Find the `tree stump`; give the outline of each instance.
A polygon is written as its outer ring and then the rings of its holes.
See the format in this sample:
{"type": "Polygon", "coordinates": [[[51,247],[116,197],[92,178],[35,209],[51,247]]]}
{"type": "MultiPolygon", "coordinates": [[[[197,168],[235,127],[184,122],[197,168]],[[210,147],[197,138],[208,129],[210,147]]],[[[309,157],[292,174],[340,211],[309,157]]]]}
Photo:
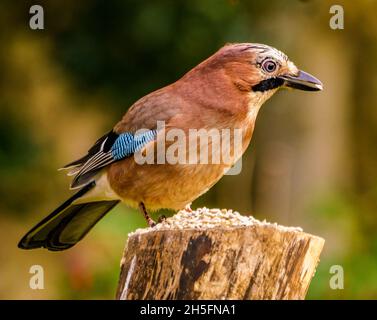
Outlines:
{"type": "Polygon", "coordinates": [[[129,236],[121,263],[121,270],[116,299],[285,299],[304,299],[317,265],[324,243],[323,239],[303,232],[300,228],[285,227],[265,222],[261,222],[251,217],[242,216],[238,213],[230,210],[209,209],[204,208],[194,211],[181,211],[152,228],[140,229],[129,236]]]}

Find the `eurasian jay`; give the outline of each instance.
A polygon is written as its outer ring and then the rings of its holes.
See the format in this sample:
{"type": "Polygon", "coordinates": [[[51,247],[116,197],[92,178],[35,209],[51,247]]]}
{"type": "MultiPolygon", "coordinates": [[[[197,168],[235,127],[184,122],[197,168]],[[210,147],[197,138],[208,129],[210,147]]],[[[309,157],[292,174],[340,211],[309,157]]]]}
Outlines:
{"type": "MultiPolygon", "coordinates": [[[[148,216],[148,210],[156,210],[162,208],[177,210],[184,208],[214,185],[240,157],[247,147],[251,139],[257,115],[261,105],[279,89],[286,87],[309,91],[323,90],[320,81],[307,73],[299,70],[280,50],[262,44],[243,43],[226,45],[210,57],[195,67],[176,82],[149,94],[135,102],[113,129],[98,139],[85,156],[65,166],[74,177],[71,184],[72,189],[80,190],[29,231],[18,244],[21,249],[31,249],[41,247],[56,251],[70,248],[83,238],[92,227],[109,211],[121,201],[133,207],[139,207],[150,226],[154,226],[154,221],[148,216]],[[157,149],[162,146],[162,151],[167,151],[175,142],[166,138],[170,131],[178,129],[180,133],[186,134],[180,144],[183,149],[183,159],[187,160],[187,152],[199,153],[202,147],[189,147],[191,142],[197,142],[197,137],[192,138],[188,133],[190,129],[205,130],[239,130],[241,137],[240,152],[235,152],[235,146],[230,143],[230,161],[200,163],[196,161],[158,162],[157,149]],[[148,154],[151,161],[140,163],[136,158],[137,154],[142,157],[148,154]],[[164,122],[164,128],[158,128],[158,122],[164,122]]],[[[213,152],[222,147],[207,139],[207,146],[213,152]]],[[[235,141],[234,135],[230,135],[230,140],[235,141]]]]}

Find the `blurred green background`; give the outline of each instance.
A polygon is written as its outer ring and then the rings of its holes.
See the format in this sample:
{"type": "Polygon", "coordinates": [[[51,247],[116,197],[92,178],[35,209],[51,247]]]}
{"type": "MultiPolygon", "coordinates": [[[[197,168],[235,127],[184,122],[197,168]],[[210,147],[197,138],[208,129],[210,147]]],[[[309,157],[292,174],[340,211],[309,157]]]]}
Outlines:
{"type": "Polygon", "coordinates": [[[86,238],[71,250],[58,253],[44,250],[24,251],[17,249],[17,242],[27,230],[69,196],[68,186],[69,178],[55,169],[83,155],[95,140],[114,125],[132,103],[144,95],[172,82],[228,42],[262,42],[276,47],[284,52],[301,68],[313,74],[324,82],[325,90],[317,94],[282,91],[265,104],[259,115],[252,144],[243,158],[243,169],[241,175],[225,177],[193,206],[232,208],[242,213],[286,225],[303,227],[305,231],[326,238],[326,243],[316,275],[307,296],[312,299],[377,298],[377,105],[377,1],[356,1],[243,1],[239,0],[143,1],[111,0],[21,1],[1,0],[0,5],[0,191],[0,298],[101,299],[114,299],[119,272],[119,263],[128,232],[146,225],[139,213],[122,205],[105,217],[86,238]],[[29,7],[34,4],[42,5],[45,12],[45,30],[32,31],[29,27],[29,7]],[[29,268],[35,264],[44,266],[45,275],[45,290],[30,290],[29,285],[29,268]],[[345,30],[333,30],[329,27],[330,7],[334,4],[343,5],[345,12],[345,30]],[[343,265],[345,275],[344,290],[332,290],[329,286],[331,265],[343,265]]]}

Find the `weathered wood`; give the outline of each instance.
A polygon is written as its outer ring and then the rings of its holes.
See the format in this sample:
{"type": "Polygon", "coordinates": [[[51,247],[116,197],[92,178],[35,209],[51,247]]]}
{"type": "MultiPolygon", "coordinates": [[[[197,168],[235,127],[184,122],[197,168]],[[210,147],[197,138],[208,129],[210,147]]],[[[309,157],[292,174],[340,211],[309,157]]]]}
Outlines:
{"type": "Polygon", "coordinates": [[[256,220],[250,217],[243,217],[234,212],[215,209],[209,210],[204,208],[193,212],[182,211],[172,218],[154,228],[142,229],[130,234],[121,263],[121,271],[117,293],[117,299],[304,299],[318,262],[324,243],[323,239],[303,232],[298,228],[288,228],[256,220]]]}

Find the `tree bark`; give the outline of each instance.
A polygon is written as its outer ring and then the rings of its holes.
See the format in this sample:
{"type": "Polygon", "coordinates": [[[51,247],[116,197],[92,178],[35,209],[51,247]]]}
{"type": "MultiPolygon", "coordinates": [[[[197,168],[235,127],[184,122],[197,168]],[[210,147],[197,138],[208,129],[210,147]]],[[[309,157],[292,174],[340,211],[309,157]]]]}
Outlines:
{"type": "Polygon", "coordinates": [[[220,222],[209,225],[198,220],[204,213],[196,211],[176,218],[173,223],[163,223],[154,228],[143,229],[129,235],[121,264],[121,271],[117,293],[117,299],[284,299],[304,299],[313,276],[324,244],[324,239],[303,232],[296,228],[289,228],[258,221],[252,218],[242,217],[250,221],[243,225],[231,222],[224,224],[222,218],[211,219],[220,222]]]}

